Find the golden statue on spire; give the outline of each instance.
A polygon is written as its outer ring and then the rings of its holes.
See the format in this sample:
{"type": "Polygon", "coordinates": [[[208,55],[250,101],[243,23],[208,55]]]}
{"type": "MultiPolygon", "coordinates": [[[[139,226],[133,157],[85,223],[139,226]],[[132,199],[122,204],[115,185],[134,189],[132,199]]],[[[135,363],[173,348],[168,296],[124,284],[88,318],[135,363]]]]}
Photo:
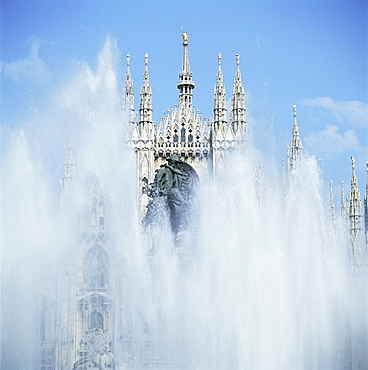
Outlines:
{"type": "Polygon", "coordinates": [[[183,35],[182,33],[183,41],[183,45],[188,45],[189,36],[188,35],[186,31],[184,29],[183,35]]]}

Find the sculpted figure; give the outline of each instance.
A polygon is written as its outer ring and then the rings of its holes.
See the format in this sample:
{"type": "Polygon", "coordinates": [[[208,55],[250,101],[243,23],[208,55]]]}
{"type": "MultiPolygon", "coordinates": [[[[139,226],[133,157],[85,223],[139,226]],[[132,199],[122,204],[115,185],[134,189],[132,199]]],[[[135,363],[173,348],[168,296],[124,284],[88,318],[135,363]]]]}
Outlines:
{"type": "Polygon", "coordinates": [[[155,202],[158,198],[165,199],[168,208],[170,213],[170,222],[173,233],[177,235],[180,230],[187,227],[187,223],[188,213],[191,208],[191,203],[194,190],[198,182],[198,177],[194,169],[185,162],[181,161],[177,154],[173,154],[168,159],[168,163],[163,165],[158,169],[153,183],[149,195],[153,198],[147,206],[148,210],[145,218],[142,222],[146,225],[152,222],[154,217],[155,209],[157,202],[155,202]]]}
{"type": "Polygon", "coordinates": [[[184,31],[182,35],[184,44],[188,44],[189,37],[186,31],[184,31]]]}

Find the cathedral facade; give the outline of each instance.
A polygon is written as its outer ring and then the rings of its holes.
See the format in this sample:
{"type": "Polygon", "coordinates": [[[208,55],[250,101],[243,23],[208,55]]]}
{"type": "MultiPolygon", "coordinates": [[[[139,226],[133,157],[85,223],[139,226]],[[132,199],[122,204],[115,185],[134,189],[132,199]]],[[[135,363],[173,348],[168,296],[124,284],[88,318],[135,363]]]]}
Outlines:
{"type": "Polygon", "coordinates": [[[130,56],[127,54],[127,68],[125,86],[123,90],[123,109],[130,123],[131,144],[136,154],[137,176],[138,187],[143,190],[140,202],[141,215],[143,218],[148,201],[147,186],[154,180],[155,172],[172,154],[176,154],[195,169],[200,177],[208,175],[218,178],[221,174],[226,150],[234,148],[245,143],[247,134],[246,111],[243,86],[240,68],[240,55],[236,54],[236,70],[231,100],[232,104],[231,109],[228,115],[226,104],[226,94],[221,67],[221,54],[218,55],[218,67],[214,95],[213,122],[193,106],[193,92],[195,85],[190,67],[189,56],[189,38],[186,32],[183,32],[183,50],[182,67],[177,85],[179,92],[179,101],[161,117],[157,122],[153,122],[152,113],[152,89],[149,81],[148,60],[148,54],[145,55],[145,66],[142,85],[140,91],[139,113],[134,110],[134,101],[133,82],[130,71],[130,56]]]}

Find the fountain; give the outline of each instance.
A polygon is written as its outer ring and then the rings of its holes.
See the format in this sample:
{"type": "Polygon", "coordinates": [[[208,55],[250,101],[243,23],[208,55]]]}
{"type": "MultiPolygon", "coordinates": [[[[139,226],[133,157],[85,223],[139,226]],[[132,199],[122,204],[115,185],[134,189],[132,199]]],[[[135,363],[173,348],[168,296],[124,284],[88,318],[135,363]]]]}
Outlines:
{"type": "Polygon", "coordinates": [[[38,118],[39,126],[13,128],[8,136],[6,152],[2,160],[1,313],[1,369],[16,369],[131,369],[160,367],[174,369],[367,369],[367,288],[365,267],[361,266],[360,273],[352,273],[349,230],[344,216],[331,220],[328,203],[324,199],[320,172],[313,156],[301,154],[285,182],[270,161],[261,165],[262,158],[249,139],[246,145],[232,152],[225,160],[222,181],[214,182],[202,177],[196,192],[196,217],[187,222],[191,238],[178,239],[179,227],[165,211],[148,233],[143,233],[136,183],[135,158],[127,144],[127,122],[122,121],[114,60],[117,46],[109,39],[100,55],[96,72],[86,65],[57,92],[54,105],[38,118]],[[67,140],[64,170],[64,200],[60,209],[55,184],[63,171],[54,162],[62,163],[62,147],[67,140]]]}

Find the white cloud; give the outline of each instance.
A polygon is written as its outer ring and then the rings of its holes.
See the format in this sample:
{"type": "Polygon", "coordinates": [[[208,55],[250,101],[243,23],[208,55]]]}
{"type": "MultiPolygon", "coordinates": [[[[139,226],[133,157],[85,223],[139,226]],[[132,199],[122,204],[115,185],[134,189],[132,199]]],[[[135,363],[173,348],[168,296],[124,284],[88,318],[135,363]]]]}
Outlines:
{"type": "Polygon", "coordinates": [[[329,97],[319,97],[312,99],[305,99],[301,101],[301,104],[312,107],[316,108],[331,116],[337,123],[341,123],[350,124],[359,127],[368,127],[368,104],[360,101],[336,101],[329,97]]]}
{"type": "Polygon", "coordinates": [[[315,131],[306,136],[305,141],[307,147],[309,151],[321,156],[326,157],[329,159],[335,159],[344,154],[351,155],[351,153],[361,153],[367,151],[366,147],[361,146],[359,139],[355,130],[350,129],[343,132],[339,132],[339,127],[336,125],[327,125],[325,129],[321,131],[315,131]]]}
{"type": "Polygon", "coordinates": [[[30,45],[30,51],[27,57],[15,61],[7,62],[1,62],[1,72],[4,77],[10,79],[15,82],[19,82],[25,79],[32,82],[43,82],[47,79],[48,73],[48,69],[46,63],[41,59],[39,55],[39,51],[41,44],[41,40],[35,37],[31,37],[28,41],[30,45]]]}

